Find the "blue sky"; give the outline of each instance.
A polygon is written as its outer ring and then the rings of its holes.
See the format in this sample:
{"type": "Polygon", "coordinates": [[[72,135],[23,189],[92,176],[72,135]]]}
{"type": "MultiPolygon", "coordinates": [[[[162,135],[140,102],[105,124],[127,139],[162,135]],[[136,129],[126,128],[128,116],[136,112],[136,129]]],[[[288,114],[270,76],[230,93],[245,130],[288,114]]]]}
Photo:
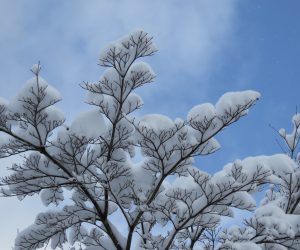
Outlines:
{"type": "MultiPolygon", "coordinates": [[[[215,103],[222,94],[228,91],[236,91],[250,89],[257,90],[262,94],[262,98],[246,117],[221,133],[217,138],[223,148],[211,156],[198,159],[197,163],[200,168],[213,172],[221,169],[224,164],[238,158],[263,154],[270,155],[281,151],[275,141],[277,134],[268,126],[291,128],[290,119],[300,105],[299,97],[300,87],[300,14],[300,2],[296,0],[268,0],[262,1],[254,0],[174,1],[144,0],[92,0],[88,1],[70,0],[61,1],[57,0],[26,0],[0,0],[0,97],[11,98],[27,79],[31,77],[30,66],[40,60],[43,68],[42,74],[45,79],[59,90],[64,98],[60,106],[71,120],[79,110],[88,110],[88,106],[84,104],[85,93],[78,85],[84,81],[96,81],[103,71],[97,64],[99,52],[107,43],[136,29],[141,28],[153,35],[159,51],[154,57],[145,59],[153,68],[157,75],[155,82],[138,91],[143,98],[146,106],[137,114],[162,113],[172,118],[185,117],[190,108],[199,103],[208,102],[215,103]]],[[[44,209],[36,198],[31,198],[22,203],[18,202],[14,199],[0,199],[0,249],[11,249],[17,228],[22,229],[31,223],[36,213],[44,209]]],[[[0,174],[5,174],[4,168],[10,162],[6,159],[1,165],[0,174]]]]}

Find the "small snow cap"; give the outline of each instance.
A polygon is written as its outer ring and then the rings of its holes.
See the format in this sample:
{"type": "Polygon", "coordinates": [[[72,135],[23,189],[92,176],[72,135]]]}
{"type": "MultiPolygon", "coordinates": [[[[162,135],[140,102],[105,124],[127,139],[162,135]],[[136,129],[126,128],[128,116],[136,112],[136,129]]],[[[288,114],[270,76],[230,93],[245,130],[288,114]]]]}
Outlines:
{"type": "Polygon", "coordinates": [[[41,70],[41,66],[39,62],[38,64],[36,64],[32,65],[31,70],[32,73],[36,75],[38,75],[41,70]]]}

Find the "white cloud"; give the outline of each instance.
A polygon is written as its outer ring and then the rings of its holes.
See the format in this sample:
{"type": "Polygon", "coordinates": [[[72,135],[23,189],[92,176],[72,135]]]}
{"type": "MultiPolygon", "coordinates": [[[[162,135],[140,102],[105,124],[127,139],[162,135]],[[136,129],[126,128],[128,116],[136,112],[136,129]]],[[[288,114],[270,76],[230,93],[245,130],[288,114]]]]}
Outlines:
{"type": "MultiPolygon", "coordinates": [[[[64,1],[54,5],[52,1],[41,1],[33,0],[25,2],[17,1],[2,2],[0,17],[1,47],[0,67],[4,73],[0,78],[2,83],[0,89],[1,93],[11,95],[29,74],[27,69],[40,59],[45,69],[43,73],[62,91],[66,99],[66,107],[76,110],[81,106],[81,102],[76,102],[75,107],[71,100],[82,100],[83,92],[77,85],[84,80],[96,80],[101,73],[96,63],[99,50],[110,41],[135,29],[141,27],[153,35],[160,50],[151,62],[158,75],[155,91],[171,92],[175,100],[178,93],[174,90],[183,85],[198,90],[198,97],[205,96],[207,84],[202,82],[200,86],[188,80],[189,76],[197,77],[200,81],[201,77],[209,75],[214,67],[214,62],[220,59],[220,51],[225,48],[230,40],[237,6],[236,1],[232,0],[224,1],[211,1],[207,0],[183,2],[178,0],[170,1],[153,0],[149,1],[140,0],[118,1],[105,0],[75,1],[64,1]]],[[[195,91],[189,90],[185,94],[196,97],[195,91]]]]}

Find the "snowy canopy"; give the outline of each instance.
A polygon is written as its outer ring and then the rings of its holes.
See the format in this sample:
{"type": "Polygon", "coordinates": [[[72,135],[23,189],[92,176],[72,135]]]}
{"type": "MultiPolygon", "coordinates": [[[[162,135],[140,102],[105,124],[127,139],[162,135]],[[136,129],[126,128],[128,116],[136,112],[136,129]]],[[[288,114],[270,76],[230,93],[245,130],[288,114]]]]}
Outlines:
{"type": "Polygon", "coordinates": [[[134,90],[153,81],[156,76],[149,65],[137,60],[155,53],[156,48],[149,33],[139,30],[109,45],[100,55],[99,64],[106,68],[99,80],[94,82],[85,82],[81,85],[87,92],[88,110],[80,113],[69,123],[56,105],[61,99],[61,95],[40,76],[41,68],[39,63],[30,68],[35,77],[27,81],[15,98],[9,101],[0,98],[0,159],[21,154],[23,162],[10,166],[11,175],[1,178],[1,195],[6,196],[16,196],[20,199],[38,194],[43,204],[51,209],[38,215],[33,224],[19,233],[15,243],[15,250],[31,250],[48,246],[53,249],[64,248],[96,250],[105,249],[228,249],[280,249],[290,249],[299,249],[300,179],[299,164],[295,157],[299,137],[300,115],[295,115],[292,120],[294,127],[291,135],[283,129],[278,131],[288,150],[288,154],[250,157],[227,164],[221,171],[209,175],[198,167],[196,157],[212,154],[221,147],[215,137],[225,128],[245,115],[260,97],[260,93],[250,90],[224,93],[215,105],[210,103],[199,104],[191,108],[186,117],[173,120],[167,116],[159,114],[148,114],[138,118],[134,112],[143,106],[143,100],[134,90]],[[220,231],[221,217],[234,217],[234,209],[247,210],[251,215],[245,222],[245,227],[236,226],[220,231]],[[259,206],[253,195],[262,188],[268,189],[259,206]]]}

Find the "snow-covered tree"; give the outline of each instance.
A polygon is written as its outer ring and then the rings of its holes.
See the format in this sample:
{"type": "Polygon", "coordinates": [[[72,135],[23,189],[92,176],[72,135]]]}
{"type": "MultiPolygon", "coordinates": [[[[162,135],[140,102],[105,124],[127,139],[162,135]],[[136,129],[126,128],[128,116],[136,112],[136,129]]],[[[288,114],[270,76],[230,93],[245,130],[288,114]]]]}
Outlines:
{"type": "MultiPolygon", "coordinates": [[[[300,167],[299,163],[300,155],[297,151],[297,147],[300,139],[300,114],[297,114],[292,117],[293,129],[290,134],[286,133],[285,129],[281,128],[278,132],[284,143],[283,149],[287,159],[280,155],[272,158],[279,160],[271,165],[272,175],[269,179],[269,184],[265,196],[260,205],[256,210],[251,218],[245,220],[245,227],[241,228],[234,226],[220,234],[222,245],[222,249],[238,249],[247,246],[252,249],[263,249],[267,250],[272,249],[285,250],[292,249],[296,250],[300,249],[300,167]]],[[[265,157],[262,157],[259,162],[264,165],[265,157]]]]}
{"type": "Polygon", "coordinates": [[[276,240],[283,241],[281,230],[288,237],[297,237],[297,233],[291,225],[298,225],[294,217],[284,217],[283,221],[277,216],[298,213],[299,195],[288,194],[297,187],[299,192],[299,173],[296,163],[287,156],[256,157],[239,160],[225,166],[223,170],[213,175],[204,172],[193,165],[195,157],[214,153],[220,146],[214,137],[226,127],[240,119],[259,98],[260,94],[254,91],[231,92],[223,95],[215,105],[208,103],[197,105],[190,110],[186,118],[173,120],[157,113],[135,118],[132,113],[143,106],[143,100],[135,93],[135,89],[153,81],[155,74],[149,65],[138,59],[152,55],[157,51],[151,36],[143,31],[137,31],[109,45],[100,55],[99,64],[106,69],[98,82],[92,83],[85,82],[82,86],[87,92],[87,103],[91,105],[90,111],[79,114],[68,127],[65,123],[64,114],[55,106],[61,99],[59,92],[48,84],[40,75],[41,67],[38,63],[30,69],[34,75],[15,98],[9,101],[0,98],[0,159],[17,155],[24,158],[22,164],[14,164],[10,167],[11,175],[1,178],[2,196],[16,196],[21,199],[38,193],[43,203],[51,208],[47,212],[38,214],[34,223],[18,234],[15,243],[15,250],[38,249],[48,244],[55,250],[68,245],[76,249],[98,250],[103,249],[210,249],[238,245],[263,244],[272,239],[260,237],[262,227],[265,235],[277,232],[276,240]],[[222,234],[216,241],[216,232],[222,216],[233,216],[232,208],[253,211],[257,206],[251,194],[259,190],[260,186],[270,182],[274,183],[263,205],[255,213],[255,217],[249,220],[247,229],[237,235],[235,229],[222,234]],[[120,231],[118,224],[127,226],[125,231],[120,231]],[[262,220],[270,217],[278,220],[262,220]]]}

